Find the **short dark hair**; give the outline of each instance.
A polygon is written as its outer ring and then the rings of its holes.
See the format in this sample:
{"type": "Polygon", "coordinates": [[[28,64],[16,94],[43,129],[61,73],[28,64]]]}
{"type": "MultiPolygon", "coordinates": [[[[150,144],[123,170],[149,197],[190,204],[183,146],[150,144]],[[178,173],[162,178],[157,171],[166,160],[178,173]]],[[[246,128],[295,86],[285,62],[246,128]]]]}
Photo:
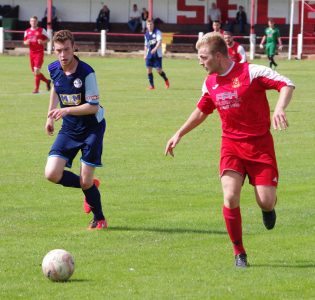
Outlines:
{"type": "Polygon", "coordinates": [[[62,30],[55,32],[55,33],[52,40],[53,40],[54,44],[56,42],[63,43],[68,40],[70,40],[72,45],[74,45],[74,38],[72,32],[68,30],[62,30]]]}

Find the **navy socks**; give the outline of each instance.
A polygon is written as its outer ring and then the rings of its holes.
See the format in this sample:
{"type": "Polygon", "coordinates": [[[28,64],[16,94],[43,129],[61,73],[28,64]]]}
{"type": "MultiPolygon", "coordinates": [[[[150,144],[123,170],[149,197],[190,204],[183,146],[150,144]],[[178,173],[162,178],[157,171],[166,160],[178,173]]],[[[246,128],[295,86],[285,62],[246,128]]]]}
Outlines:
{"type": "MultiPolygon", "coordinates": [[[[85,195],[87,203],[89,204],[94,215],[94,219],[97,220],[101,220],[105,219],[105,218],[102,211],[101,201],[101,197],[98,188],[93,184],[94,185],[90,188],[86,190],[82,190],[85,195]]],[[[69,171],[64,170],[63,175],[61,179],[58,183],[59,184],[66,187],[81,188],[80,181],[80,176],[77,175],[69,171]]]]}
{"type": "Polygon", "coordinates": [[[58,183],[66,187],[81,188],[80,181],[80,177],[77,175],[69,171],[64,170],[63,173],[63,175],[61,179],[58,183]]]}
{"type": "Polygon", "coordinates": [[[152,87],[154,87],[153,73],[149,73],[148,76],[149,82],[152,87]]]}
{"type": "Polygon", "coordinates": [[[98,188],[97,188],[94,183],[93,186],[90,188],[86,190],[83,190],[84,195],[85,193],[86,200],[90,207],[94,215],[94,219],[97,220],[104,220],[105,218],[102,211],[101,198],[98,188]]]}
{"type": "Polygon", "coordinates": [[[159,74],[164,80],[165,81],[169,80],[168,79],[164,71],[163,71],[159,74]]]}

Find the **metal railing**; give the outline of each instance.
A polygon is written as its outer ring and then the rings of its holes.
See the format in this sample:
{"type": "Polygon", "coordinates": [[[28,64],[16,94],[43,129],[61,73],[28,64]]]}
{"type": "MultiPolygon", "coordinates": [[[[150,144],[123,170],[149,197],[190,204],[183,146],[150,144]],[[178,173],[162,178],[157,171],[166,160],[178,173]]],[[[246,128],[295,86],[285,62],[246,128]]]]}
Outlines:
{"type": "MultiPolygon", "coordinates": [[[[133,37],[143,37],[144,33],[120,33],[106,32],[104,29],[100,32],[72,32],[74,36],[94,36],[99,37],[99,43],[100,47],[99,51],[101,56],[105,56],[107,48],[107,37],[126,37],[124,38],[133,37]]],[[[163,40],[165,40],[165,43],[172,43],[175,38],[187,39],[189,40],[196,39],[200,38],[203,34],[201,31],[198,35],[190,34],[163,33],[163,40]]],[[[256,41],[261,39],[262,37],[254,35],[246,36],[239,36],[235,35],[233,39],[247,39],[250,46],[250,60],[254,59],[256,51],[256,41]]],[[[24,34],[24,31],[18,30],[8,30],[0,27],[0,54],[4,53],[6,40],[5,39],[5,34],[24,34]]],[[[314,48],[315,46],[315,37],[308,36],[304,36],[303,40],[307,42],[314,41],[314,48]]],[[[50,54],[52,53],[52,44],[50,41],[47,45],[47,53],[50,54]]],[[[297,46],[297,37],[292,37],[296,44],[293,46],[297,46]]],[[[283,40],[288,40],[290,37],[282,37],[283,40]]]]}

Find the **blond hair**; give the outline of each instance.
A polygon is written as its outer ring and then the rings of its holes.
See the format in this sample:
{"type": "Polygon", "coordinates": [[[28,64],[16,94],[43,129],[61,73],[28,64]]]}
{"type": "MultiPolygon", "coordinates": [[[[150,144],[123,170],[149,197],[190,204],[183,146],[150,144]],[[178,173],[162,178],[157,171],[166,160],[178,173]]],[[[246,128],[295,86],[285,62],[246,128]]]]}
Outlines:
{"type": "Polygon", "coordinates": [[[196,45],[196,49],[199,50],[202,46],[206,46],[205,45],[209,47],[209,51],[212,55],[213,54],[218,52],[227,57],[228,57],[228,52],[226,44],[221,34],[216,32],[211,32],[204,35],[197,41],[196,45]]]}

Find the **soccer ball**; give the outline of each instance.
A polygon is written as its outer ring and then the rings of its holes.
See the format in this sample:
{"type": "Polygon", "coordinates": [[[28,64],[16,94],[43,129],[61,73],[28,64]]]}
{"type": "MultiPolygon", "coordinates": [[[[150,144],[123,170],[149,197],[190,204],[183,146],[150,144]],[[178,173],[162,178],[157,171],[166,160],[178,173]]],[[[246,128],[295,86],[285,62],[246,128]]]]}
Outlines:
{"type": "Polygon", "coordinates": [[[42,262],[42,271],[46,277],[53,281],[66,281],[70,278],[74,271],[74,260],[71,254],[65,250],[61,249],[56,249],[47,253],[42,262]]]}

